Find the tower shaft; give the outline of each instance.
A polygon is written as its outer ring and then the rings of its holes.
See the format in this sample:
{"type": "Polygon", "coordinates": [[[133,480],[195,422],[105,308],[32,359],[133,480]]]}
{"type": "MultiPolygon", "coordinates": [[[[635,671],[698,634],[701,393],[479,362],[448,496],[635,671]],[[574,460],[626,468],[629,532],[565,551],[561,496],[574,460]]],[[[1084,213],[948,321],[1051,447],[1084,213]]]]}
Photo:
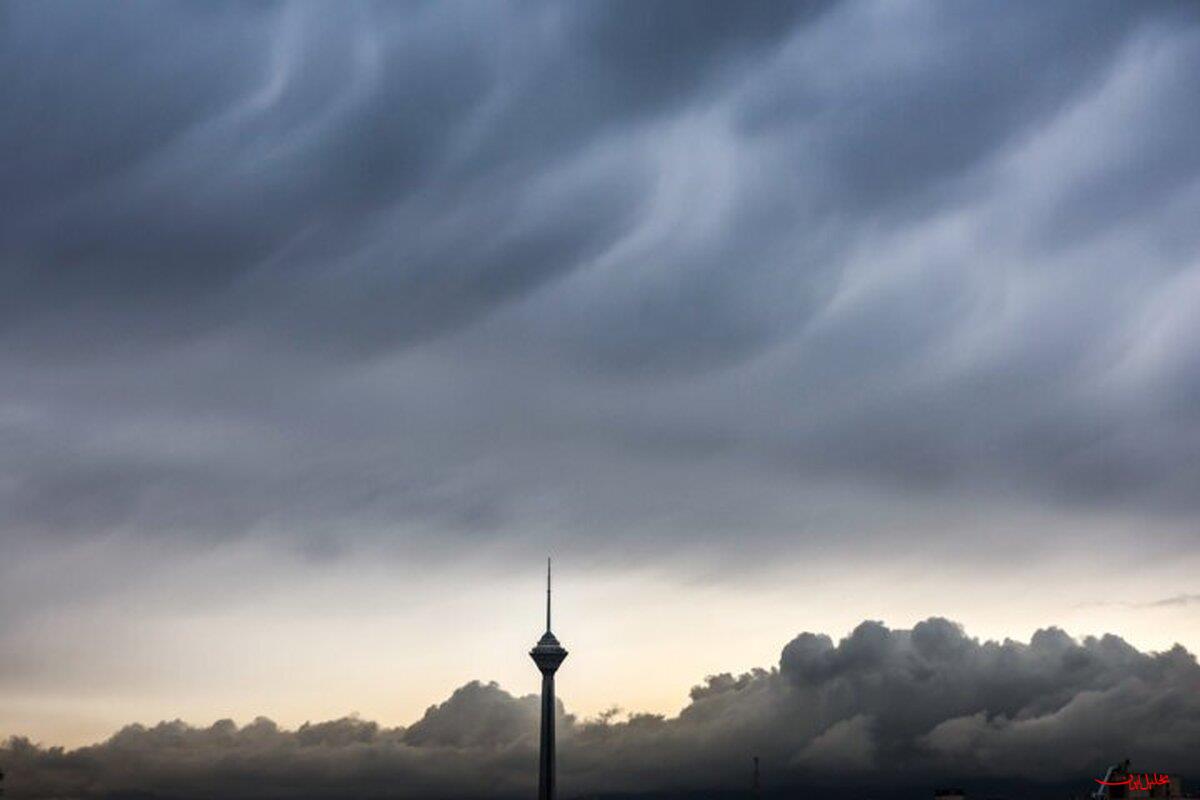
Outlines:
{"type": "Polygon", "coordinates": [[[555,693],[553,672],[544,672],[542,679],[542,701],[541,708],[538,800],[553,800],[555,796],[556,772],[555,693]]]}

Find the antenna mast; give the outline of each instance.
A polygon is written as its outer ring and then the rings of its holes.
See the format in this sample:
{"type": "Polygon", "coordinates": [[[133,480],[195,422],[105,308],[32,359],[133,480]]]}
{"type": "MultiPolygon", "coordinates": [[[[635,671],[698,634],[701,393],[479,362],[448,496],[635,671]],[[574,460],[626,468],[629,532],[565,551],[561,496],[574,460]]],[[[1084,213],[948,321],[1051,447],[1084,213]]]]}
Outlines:
{"type": "Polygon", "coordinates": [[[546,629],[548,633],[551,629],[551,560],[548,556],[547,563],[547,582],[546,617],[546,629]]]}

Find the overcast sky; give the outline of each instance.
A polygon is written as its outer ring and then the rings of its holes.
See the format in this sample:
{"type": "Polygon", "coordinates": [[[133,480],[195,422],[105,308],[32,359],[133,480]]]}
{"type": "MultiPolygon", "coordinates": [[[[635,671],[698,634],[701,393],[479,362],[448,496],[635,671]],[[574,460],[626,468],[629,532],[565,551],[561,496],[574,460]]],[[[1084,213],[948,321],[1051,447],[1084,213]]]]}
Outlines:
{"type": "MultiPolygon", "coordinates": [[[[866,619],[904,630],[933,615],[964,623],[968,637],[1024,639],[1051,625],[1077,637],[1115,633],[1140,650],[1200,649],[1200,146],[1200,4],[1156,2],[979,2],[609,3],[116,4],[4,3],[0,14],[0,731],[54,744],[97,742],[128,722],[270,718],[289,726],[357,711],[387,726],[408,725],[469,680],[493,680],[518,697],[538,687],[525,651],[538,636],[542,558],[552,551],[560,568],[558,634],[572,654],[560,674],[560,697],[582,719],[610,705],[674,716],[706,675],[780,665],[780,648],[804,630],[840,639],[866,619]]],[[[857,736],[858,711],[828,720],[834,745],[857,736]]]]}

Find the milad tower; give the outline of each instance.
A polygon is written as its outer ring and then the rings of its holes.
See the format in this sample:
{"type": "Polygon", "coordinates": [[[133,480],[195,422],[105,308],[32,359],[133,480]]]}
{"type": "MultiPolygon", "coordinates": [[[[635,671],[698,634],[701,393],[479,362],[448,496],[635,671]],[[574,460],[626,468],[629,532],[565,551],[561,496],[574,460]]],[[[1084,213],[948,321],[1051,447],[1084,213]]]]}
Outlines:
{"type": "Polygon", "coordinates": [[[555,716],[556,706],[554,684],[554,673],[569,653],[560,644],[551,631],[551,567],[549,557],[547,563],[546,614],[546,631],[529,654],[542,674],[542,688],[539,779],[538,800],[553,800],[555,796],[556,763],[555,756],[555,716]]]}

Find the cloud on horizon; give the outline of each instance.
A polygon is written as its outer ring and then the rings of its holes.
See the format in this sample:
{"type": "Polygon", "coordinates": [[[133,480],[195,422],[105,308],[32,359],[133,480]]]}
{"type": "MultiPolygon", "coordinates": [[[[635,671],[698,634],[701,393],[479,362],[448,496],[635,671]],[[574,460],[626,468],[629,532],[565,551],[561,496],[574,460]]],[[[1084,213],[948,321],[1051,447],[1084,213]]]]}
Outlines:
{"type": "MultiPolygon", "coordinates": [[[[1057,628],[1040,629],[1029,642],[974,640],[948,619],[930,618],[905,631],[866,621],[836,644],[824,635],[802,633],[784,646],[778,665],[740,675],[716,674],[691,691],[691,701],[676,718],[634,714],[623,720],[578,720],[559,708],[560,782],[564,796],[745,788],[750,755],[760,755],[771,788],[834,781],[846,786],[927,786],[929,781],[1089,782],[1109,764],[1131,755],[1138,766],[1163,772],[1195,774],[1200,763],[1200,665],[1184,648],[1144,654],[1113,634],[1076,641],[1057,628]]],[[[265,717],[240,727],[226,719],[202,729],[178,721],[126,727],[101,744],[68,751],[13,737],[0,750],[12,798],[100,797],[132,791],[158,797],[521,796],[533,790],[537,747],[538,698],[514,697],[493,683],[471,682],[406,728],[386,728],[354,717],[282,730],[265,717]]]]}

